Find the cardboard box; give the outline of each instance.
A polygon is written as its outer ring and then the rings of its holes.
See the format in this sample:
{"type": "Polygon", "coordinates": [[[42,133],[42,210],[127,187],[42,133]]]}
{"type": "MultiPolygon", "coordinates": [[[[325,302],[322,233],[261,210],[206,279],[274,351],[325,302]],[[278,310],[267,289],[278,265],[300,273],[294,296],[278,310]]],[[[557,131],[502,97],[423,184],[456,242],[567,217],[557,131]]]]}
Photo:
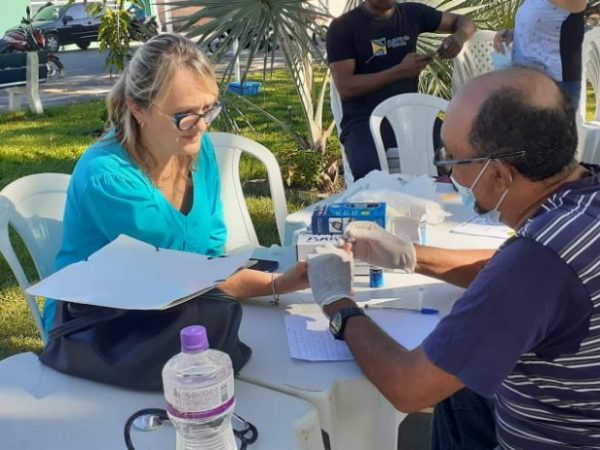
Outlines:
{"type": "MultiPolygon", "coordinates": [[[[340,235],[315,235],[306,233],[298,234],[298,240],[296,245],[297,255],[297,259],[298,261],[307,259],[309,255],[314,253],[316,247],[327,245],[337,245],[340,235]]],[[[369,264],[366,263],[359,260],[354,260],[354,275],[369,275],[369,264]]]]}
{"type": "Polygon", "coordinates": [[[348,223],[356,220],[376,222],[385,229],[385,215],[386,203],[335,203],[318,206],[313,212],[311,223],[311,230],[313,235],[339,235],[343,234],[348,223]]]}
{"type": "Polygon", "coordinates": [[[297,252],[297,261],[306,260],[308,255],[313,253],[316,247],[327,245],[337,245],[340,236],[330,235],[315,235],[306,233],[298,234],[298,239],[296,248],[297,252]]]}

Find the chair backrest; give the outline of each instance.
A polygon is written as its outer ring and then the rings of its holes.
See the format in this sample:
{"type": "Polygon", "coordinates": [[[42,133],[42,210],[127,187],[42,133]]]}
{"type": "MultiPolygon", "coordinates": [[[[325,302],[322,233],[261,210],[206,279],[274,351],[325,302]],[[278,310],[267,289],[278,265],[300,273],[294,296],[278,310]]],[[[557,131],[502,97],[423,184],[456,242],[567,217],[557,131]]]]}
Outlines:
{"type": "Polygon", "coordinates": [[[496,32],[489,30],[480,30],[475,33],[464,45],[461,53],[454,58],[453,62],[452,85],[452,92],[453,94],[461,87],[470,80],[480,75],[494,70],[491,54],[494,52],[493,41],[496,32]]]}
{"type": "MultiPolygon", "coordinates": [[[[341,123],[343,116],[342,102],[338,91],[334,84],[333,77],[330,80],[330,104],[339,137],[341,133],[341,123]]],[[[354,182],[354,178],[346,156],[344,146],[340,143],[344,173],[344,179],[346,187],[350,186],[354,182]]]]}
{"type": "MultiPolygon", "coordinates": [[[[54,260],[62,241],[63,215],[65,207],[67,189],[71,175],[52,173],[40,173],[19,178],[8,185],[0,192],[0,253],[6,260],[16,278],[19,285],[23,291],[31,285],[17,257],[9,237],[9,225],[13,227],[24,243],[35,265],[40,279],[44,278],[54,272],[54,260]]],[[[25,294],[30,309],[43,341],[46,342],[46,335],[43,328],[41,313],[33,297],[25,294]]]]}
{"type": "Polygon", "coordinates": [[[424,94],[416,94],[412,93],[393,96],[379,104],[372,112],[370,118],[370,125],[382,170],[389,171],[389,166],[381,133],[381,124],[384,118],[388,120],[393,130],[395,136],[398,152],[400,172],[404,174],[413,175],[427,174],[433,176],[437,175],[437,170],[433,164],[434,150],[433,130],[435,121],[440,112],[446,112],[448,102],[440,98],[424,94]]]}
{"type": "Polygon", "coordinates": [[[278,162],[272,152],[262,145],[245,137],[227,133],[217,132],[210,132],[210,136],[214,146],[221,177],[222,200],[224,205],[224,214],[228,232],[228,239],[225,247],[226,251],[247,247],[257,247],[259,243],[246,203],[240,178],[239,166],[242,153],[245,152],[262,162],[266,167],[280,243],[283,243],[284,226],[287,215],[287,207],[281,174],[278,162]]]}
{"type": "Polygon", "coordinates": [[[600,27],[595,27],[585,32],[582,50],[582,90],[580,98],[579,110],[583,121],[586,121],[587,103],[587,83],[591,84],[595,97],[595,106],[594,110],[593,121],[600,121],[600,27]]]}

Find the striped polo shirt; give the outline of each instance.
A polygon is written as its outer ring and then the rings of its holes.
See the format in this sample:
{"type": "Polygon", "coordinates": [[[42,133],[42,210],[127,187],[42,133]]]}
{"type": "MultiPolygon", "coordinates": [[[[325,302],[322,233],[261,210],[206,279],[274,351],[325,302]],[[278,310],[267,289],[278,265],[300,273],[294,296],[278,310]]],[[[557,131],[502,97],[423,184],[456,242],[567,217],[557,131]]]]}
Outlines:
{"type": "Polygon", "coordinates": [[[593,309],[577,348],[569,352],[563,348],[558,357],[550,357],[534,352],[527,352],[519,360],[512,373],[502,383],[497,393],[496,413],[498,433],[502,447],[507,449],[600,448],[600,202],[598,174],[576,182],[572,188],[560,191],[545,202],[538,213],[517,232],[518,236],[531,239],[555,253],[572,270],[589,296],[593,309]]]}
{"type": "Polygon", "coordinates": [[[479,273],[462,296],[423,343],[424,352],[436,366],[460,379],[466,386],[478,394],[496,399],[496,429],[500,446],[504,449],[535,450],[566,449],[600,449],[600,166],[586,166],[592,175],[564,185],[551,195],[511,240],[507,241],[479,273]]]}
{"type": "Polygon", "coordinates": [[[574,14],[555,5],[549,0],[524,0],[523,4],[518,8],[515,21],[513,48],[513,62],[518,65],[529,67],[539,70],[558,82],[581,81],[582,65],[582,47],[584,28],[584,12],[574,14]]]}

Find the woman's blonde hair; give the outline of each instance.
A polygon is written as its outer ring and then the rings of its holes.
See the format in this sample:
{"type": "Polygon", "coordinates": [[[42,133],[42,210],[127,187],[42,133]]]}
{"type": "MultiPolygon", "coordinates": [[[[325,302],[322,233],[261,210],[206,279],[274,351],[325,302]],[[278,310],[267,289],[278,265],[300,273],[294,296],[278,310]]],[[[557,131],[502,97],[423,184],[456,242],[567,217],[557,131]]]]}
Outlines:
{"type": "MultiPolygon", "coordinates": [[[[149,175],[155,164],[155,160],[150,153],[141,147],[140,126],[127,106],[127,98],[143,109],[149,109],[155,100],[166,92],[177,70],[186,68],[197,74],[204,81],[207,91],[211,94],[218,95],[218,88],[213,67],[207,58],[191,40],[173,33],[165,33],[155,36],[138,49],[107,97],[108,122],[115,131],[116,139],[145,172],[149,175]]],[[[186,175],[194,163],[195,157],[181,154],[178,158],[180,168],[186,175]]]]}

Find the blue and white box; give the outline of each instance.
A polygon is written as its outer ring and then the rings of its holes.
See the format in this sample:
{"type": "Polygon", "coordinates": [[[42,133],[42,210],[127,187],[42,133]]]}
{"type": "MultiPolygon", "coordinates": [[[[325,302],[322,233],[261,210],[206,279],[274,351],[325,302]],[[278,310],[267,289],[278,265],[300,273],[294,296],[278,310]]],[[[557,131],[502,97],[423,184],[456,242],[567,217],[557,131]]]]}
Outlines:
{"type": "Polygon", "coordinates": [[[336,235],[340,235],[344,233],[349,222],[356,221],[372,221],[378,223],[381,227],[385,228],[386,224],[386,205],[384,201],[379,203],[336,203],[321,205],[317,206],[313,212],[311,223],[311,232],[315,235],[325,235],[329,234],[336,235]]]}

